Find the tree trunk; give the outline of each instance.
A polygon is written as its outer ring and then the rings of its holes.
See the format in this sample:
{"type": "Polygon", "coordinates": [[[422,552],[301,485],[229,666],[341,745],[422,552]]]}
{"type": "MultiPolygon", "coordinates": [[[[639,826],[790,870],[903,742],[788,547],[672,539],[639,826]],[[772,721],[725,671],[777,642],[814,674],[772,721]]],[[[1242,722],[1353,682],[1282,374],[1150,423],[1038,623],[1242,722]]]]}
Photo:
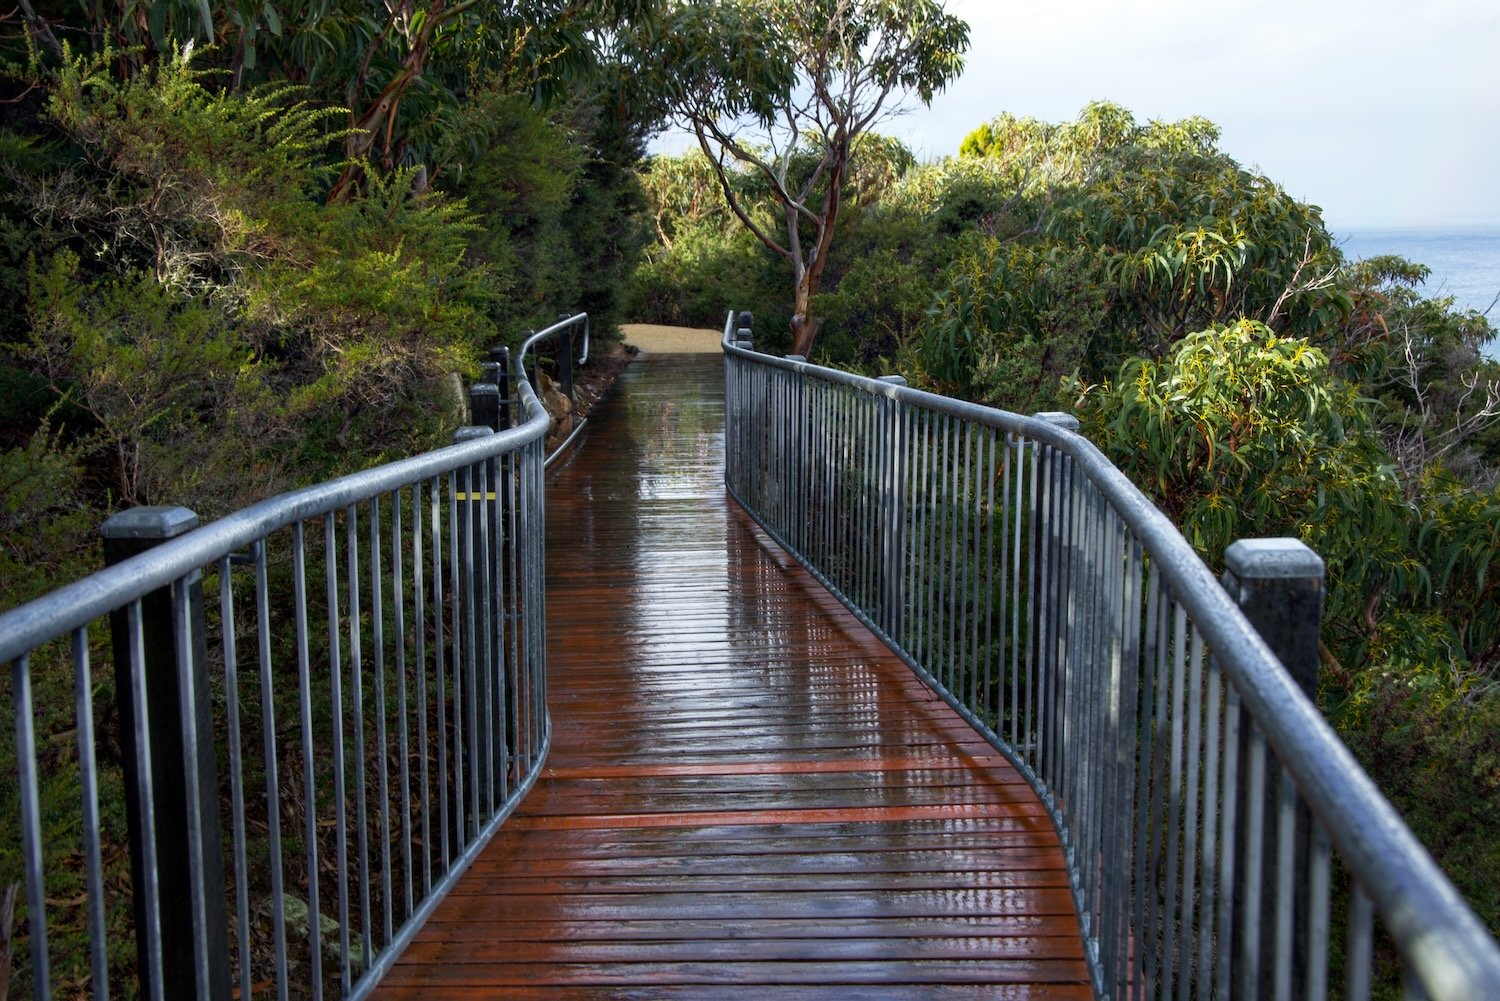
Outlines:
{"type": "Polygon", "coordinates": [[[792,353],[809,359],[812,346],[822,322],[822,318],[811,315],[811,299],[818,291],[822,267],[822,257],[815,259],[800,277],[796,284],[794,294],[794,312],[791,320],[792,342],[792,353]]]}

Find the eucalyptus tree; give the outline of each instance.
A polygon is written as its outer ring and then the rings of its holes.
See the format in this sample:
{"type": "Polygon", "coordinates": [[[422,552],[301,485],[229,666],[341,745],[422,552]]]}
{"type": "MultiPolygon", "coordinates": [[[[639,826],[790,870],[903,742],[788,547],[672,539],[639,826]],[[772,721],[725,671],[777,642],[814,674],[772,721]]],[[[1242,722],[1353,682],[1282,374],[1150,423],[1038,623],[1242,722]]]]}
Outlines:
{"type": "Polygon", "coordinates": [[[711,167],[730,213],[761,242],[789,263],[792,274],[792,349],[807,355],[821,325],[814,309],[843,202],[857,140],[913,96],[925,104],[960,73],[968,40],[968,24],[946,12],[938,0],[739,0],[721,4],[676,3],[642,37],[642,67],[656,65],[665,76],[660,85],[674,120],[692,133],[711,167]]]}
{"type": "Polygon", "coordinates": [[[314,105],[346,108],[349,118],[344,143],[346,166],[333,191],[345,192],[367,164],[386,171],[406,166],[425,176],[481,150],[485,134],[465,108],[498,95],[524,95],[544,107],[619,88],[629,75],[616,64],[611,40],[622,27],[659,16],[661,0],[146,0],[129,4],[33,5],[26,0],[20,23],[25,32],[0,33],[0,56],[12,66],[23,65],[28,40],[43,74],[66,58],[91,54],[108,58],[120,79],[132,77],[162,59],[194,48],[193,65],[209,72],[214,85],[239,92],[267,82],[299,84],[314,105]]]}

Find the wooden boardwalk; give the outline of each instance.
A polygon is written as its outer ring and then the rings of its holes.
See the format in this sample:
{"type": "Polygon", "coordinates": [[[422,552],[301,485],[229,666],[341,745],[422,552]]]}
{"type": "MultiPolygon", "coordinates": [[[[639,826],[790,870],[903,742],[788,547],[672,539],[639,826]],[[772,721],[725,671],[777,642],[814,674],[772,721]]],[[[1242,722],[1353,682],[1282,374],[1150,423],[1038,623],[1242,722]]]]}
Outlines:
{"type": "Polygon", "coordinates": [[[727,499],[722,484],[722,361],[715,356],[666,356],[632,366],[548,488],[548,602],[550,704],[555,733],[549,764],[536,788],[434,915],[378,990],[376,997],[823,998],[920,997],[1091,998],[1059,842],[1033,793],[1002,758],[727,499]]]}

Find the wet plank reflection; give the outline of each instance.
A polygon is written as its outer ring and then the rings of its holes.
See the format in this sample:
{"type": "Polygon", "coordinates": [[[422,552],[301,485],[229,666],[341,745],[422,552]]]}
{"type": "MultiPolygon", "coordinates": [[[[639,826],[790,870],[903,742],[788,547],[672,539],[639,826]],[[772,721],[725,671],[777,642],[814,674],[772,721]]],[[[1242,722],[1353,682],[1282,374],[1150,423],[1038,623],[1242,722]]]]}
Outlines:
{"type": "Polygon", "coordinates": [[[376,994],[380,997],[585,997],[1091,997],[1058,839],[1033,793],[1003,759],[726,499],[722,484],[722,366],[718,356],[670,356],[633,365],[572,456],[553,475],[548,494],[548,619],[553,749],[542,781],[434,915],[376,994]]]}

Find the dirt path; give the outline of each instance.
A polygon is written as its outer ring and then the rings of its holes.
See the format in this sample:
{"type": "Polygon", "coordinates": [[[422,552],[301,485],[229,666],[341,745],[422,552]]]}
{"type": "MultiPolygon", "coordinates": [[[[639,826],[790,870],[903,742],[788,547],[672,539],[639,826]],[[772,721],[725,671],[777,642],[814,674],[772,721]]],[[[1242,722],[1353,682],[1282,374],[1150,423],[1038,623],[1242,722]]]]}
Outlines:
{"type": "Polygon", "coordinates": [[[720,350],[722,330],[639,323],[628,323],[621,326],[625,342],[649,354],[716,353],[720,350]]]}

